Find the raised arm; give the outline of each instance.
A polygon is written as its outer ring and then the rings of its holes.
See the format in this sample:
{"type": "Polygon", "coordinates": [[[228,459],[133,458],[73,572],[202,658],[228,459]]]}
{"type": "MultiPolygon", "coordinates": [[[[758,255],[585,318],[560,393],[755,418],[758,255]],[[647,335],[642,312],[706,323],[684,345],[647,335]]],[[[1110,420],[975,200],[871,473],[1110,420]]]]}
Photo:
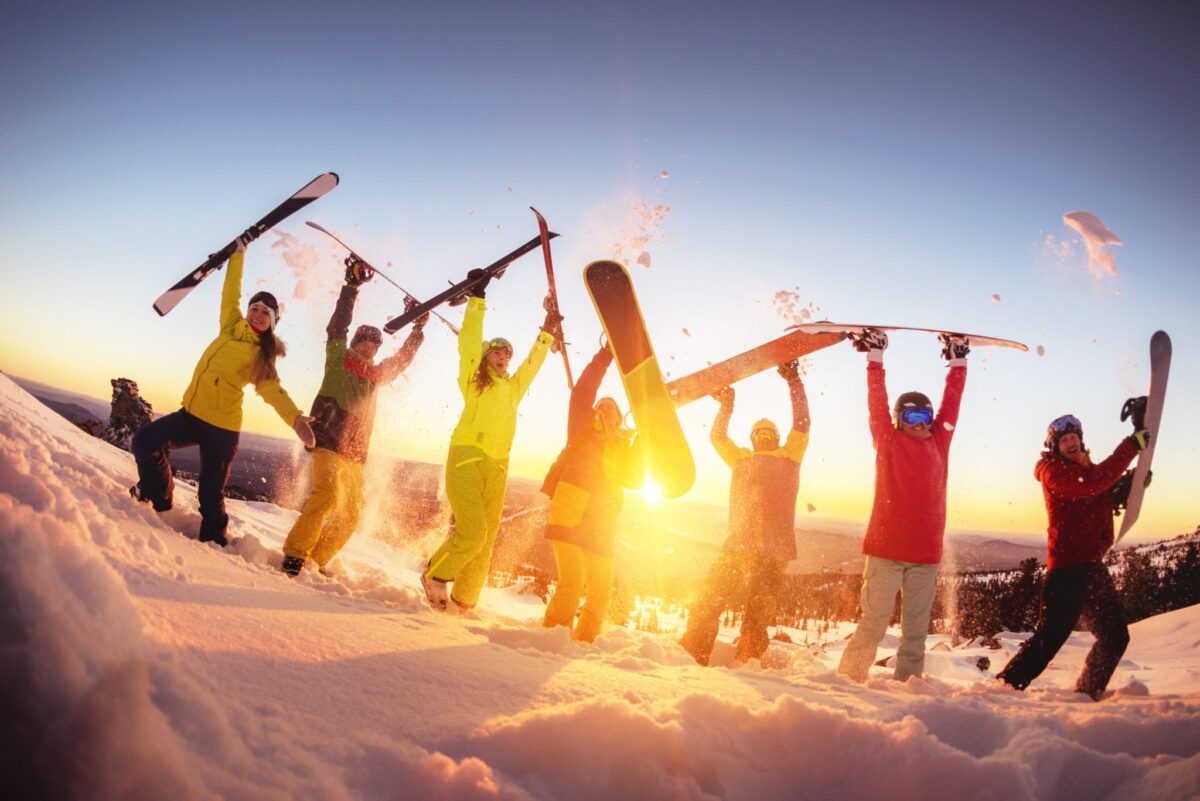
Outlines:
{"type": "Polygon", "coordinates": [[[516,385],[519,398],[524,396],[545,360],[551,345],[555,341],[552,335],[545,330],[541,330],[538,335],[527,357],[513,374],[513,379],[516,385]]]}
{"type": "Polygon", "coordinates": [[[1089,498],[1105,493],[1121,476],[1138,452],[1138,447],[1130,436],[1123,440],[1109,457],[1087,469],[1070,469],[1070,464],[1056,464],[1049,459],[1041,461],[1035,473],[1049,492],[1061,498],[1074,499],[1089,498]]]}
{"type": "Polygon", "coordinates": [[[224,331],[230,328],[243,318],[240,305],[241,289],[244,271],[244,245],[240,245],[230,257],[226,267],[226,273],[223,285],[220,308],[220,330],[224,331]]]}
{"type": "Polygon", "coordinates": [[[735,398],[735,393],[732,387],[725,387],[713,394],[720,404],[711,429],[710,439],[719,456],[731,467],[737,462],[741,455],[741,451],[728,436],[728,427],[733,413],[735,398]]]}
{"type": "Polygon", "coordinates": [[[458,381],[460,389],[465,396],[469,388],[471,380],[478,368],[482,358],[483,326],[486,304],[484,297],[471,297],[468,301],[458,339],[460,365],[458,381]]]}
{"type": "Polygon", "coordinates": [[[395,380],[411,363],[424,340],[423,325],[414,325],[408,336],[400,348],[396,353],[380,362],[378,383],[382,385],[387,384],[395,380]]]}
{"type": "Polygon", "coordinates": [[[344,284],[341,290],[332,315],[327,326],[326,331],[328,340],[347,339],[349,330],[358,293],[358,287],[344,284]]]}
{"type": "Polygon", "coordinates": [[[587,430],[591,423],[596,396],[603,378],[613,359],[611,351],[607,346],[603,346],[596,353],[580,375],[570,397],[568,421],[568,440],[574,439],[587,430]]]}

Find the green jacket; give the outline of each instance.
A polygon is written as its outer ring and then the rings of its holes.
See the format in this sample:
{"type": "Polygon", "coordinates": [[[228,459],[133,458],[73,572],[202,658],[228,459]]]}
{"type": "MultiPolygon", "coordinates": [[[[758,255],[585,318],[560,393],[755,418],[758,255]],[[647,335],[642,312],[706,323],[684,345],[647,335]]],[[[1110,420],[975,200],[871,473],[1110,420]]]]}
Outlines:
{"type": "MultiPolygon", "coordinates": [[[[255,333],[241,313],[240,300],[245,255],[236,251],[229,259],[221,297],[219,334],[208,346],[201,357],[182,400],[184,410],[204,421],[226,430],[240,431],[242,422],[243,387],[251,383],[251,367],[259,351],[259,335],[255,333]]],[[[255,384],[255,390],[279,415],[290,428],[301,412],[276,378],[255,384]]]]}
{"type": "Polygon", "coordinates": [[[424,335],[421,327],[416,325],[398,352],[376,365],[349,348],[348,333],[358,290],[346,284],[342,289],[327,329],[326,360],[323,381],[312,406],[313,428],[317,447],[332,451],[359,463],[366,462],[375,413],[377,388],[394,380],[409,365],[423,341],[424,335]]]}

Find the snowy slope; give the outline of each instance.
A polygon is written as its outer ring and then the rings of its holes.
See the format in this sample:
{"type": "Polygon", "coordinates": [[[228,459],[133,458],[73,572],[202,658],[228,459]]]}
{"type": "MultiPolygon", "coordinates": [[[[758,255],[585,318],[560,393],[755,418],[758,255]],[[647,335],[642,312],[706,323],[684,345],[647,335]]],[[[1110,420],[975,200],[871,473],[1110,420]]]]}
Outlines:
{"type": "Polygon", "coordinates": [[[161,517],[128,497],[136,473],[129,455],[87,436],[0,375],[0,677],[4,798],[172,799],[755,799],[1183,799],[1200,795],[1200,607],[1135,624],[1132,645],[1112,682],[1118,693],[1097,705],[1069,691],[1091,638],[1077,634],[1052,669],[1026,694],[998,688],[973,666],[979,655],[990,655],[994,674],[1025,634],[1003,638],[1004,651],[954,650],[932,637],[927,679],[895,684],[881,667],[865,688],[844,682],[832,669],[839,654],[773,644],[767,667],[700,669],[666,636],[616,629],[588,648],[537,626],[542,607],[536,599],[488,589],[477,617],[454,618],[427,612],[413,589],[420,557],[359,535],[344,552],[338,581],[307,573],[291,581],[278,572],[278,548],[295,514],[267,504],[229,502],[237,543],[225,551],[193,540],[198,524],[194,491],[180,484],[176,510],[161,517]]]}

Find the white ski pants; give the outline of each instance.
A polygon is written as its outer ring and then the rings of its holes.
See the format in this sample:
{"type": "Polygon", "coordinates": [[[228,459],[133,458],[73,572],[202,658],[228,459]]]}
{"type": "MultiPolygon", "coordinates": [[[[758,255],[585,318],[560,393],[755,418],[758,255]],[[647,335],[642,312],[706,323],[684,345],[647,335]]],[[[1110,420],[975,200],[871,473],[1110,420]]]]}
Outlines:
{"type": "Polygon", "coordinates": [[[897,591],[901,592],[901,641],[896,655],[895,678],[903,682],[910,676],[922,676],[925,656],[925,644],[936,586],[939,565],[902,562],[867,555],[864,570],[861,595],[862,618],[843,654],[838,671],[859,682],[865,681],[876,654],[877,646],[884,636],[895,602],[897,591]]]}

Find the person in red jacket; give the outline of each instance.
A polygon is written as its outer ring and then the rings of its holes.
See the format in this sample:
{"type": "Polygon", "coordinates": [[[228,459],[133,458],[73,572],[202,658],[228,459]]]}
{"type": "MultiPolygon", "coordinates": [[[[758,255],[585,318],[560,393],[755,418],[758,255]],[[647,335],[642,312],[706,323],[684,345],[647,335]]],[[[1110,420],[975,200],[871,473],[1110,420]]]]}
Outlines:
{"type": "Polygon", "coordinates": [[[707,666],[717,637],[721,615],[741,592],[749,590],[733,664],[742,665],[750,659],[761,659],[769,647],[768,625],[773,621],[787,563],[796,557],[795,532],[795,507],[799,486],[800,467],[809,441],[810,419],[808,402],[796,361],[783,364],[777,371],[788,384],[792,410],[792,426],[783,443],[774,422],[764,418],[753,424],[750,436],[752,448],[739,447],[729,438],[728,429],[734,406],[734,390],[727,386],[713,396],[721,403],[711,431],[711,442],[732,471],[729,504],[729,535],[708,574],[702,594],[689,610],[687,628],[679,643],[699,664],[707,666]]]}
{"type": "Polygon", "coordinates": [[[1041,483],[1048,516],[1048,546],[1047,569],[1037,629],[997,677],[1020,691],[1038,677],[1063,645],[1082,615],[1089,620],[1096,640],[1087,657],[1075,690],[1099,700],[1129,641],[1126,619],[1112,579],[1102,560],[1114,541],[1113,513],[1115,484],[1120,486],[1125,469],[1149,440],[1149,432],[1141,430],[1122,441],[1107,459],[1094,465],[1084,444],[1081,424],[1074,415],[1064,415],[1049,423],[1044,450],[1033,473],[1041,483]]]}
{"type": "Polygon", "coordinates": [[[889,414],[882,356],[888,340],[885,332],[869,330],[851,338],[856,349],[867,352],[868,403],[870,428],[877,453],[874,504],[861,551],[866,555],[861,593],[862,618],[840,660],[838,671],[857,683],[865,681],[892,612],[897,591],[901,592],[901,638],[893,676],[900,681],[923,674],[925,643],[943,548],[949,449],[956,425],[966,376],[967,340],[943,334],[943,354],[949,365],[940,406],[936,414],[928,397],[916,391],[902,394],[889,414]]]}
{"type": "Polygon", "coordinates": [[[622,426],[622,414],[614,398],[595,398],[613,355],[606,344],[599,349],[581,375],[570,395],[567,443],[547,475],[541,490],[552,497],[544,536],[551,541],[557,570],[556,590],[548,602],[543,621],[544,627],[565,626],[572,629],[572,638],[590,643],[603,631],[613,593],[616,522],[624,501],[623,488],[636,488],[644,482],[644,467],[632,432],[622,426]],[[580,610],[579,601],[586,594],[586,601],[580,610]]]}

